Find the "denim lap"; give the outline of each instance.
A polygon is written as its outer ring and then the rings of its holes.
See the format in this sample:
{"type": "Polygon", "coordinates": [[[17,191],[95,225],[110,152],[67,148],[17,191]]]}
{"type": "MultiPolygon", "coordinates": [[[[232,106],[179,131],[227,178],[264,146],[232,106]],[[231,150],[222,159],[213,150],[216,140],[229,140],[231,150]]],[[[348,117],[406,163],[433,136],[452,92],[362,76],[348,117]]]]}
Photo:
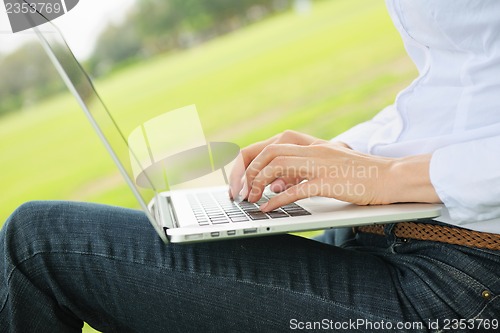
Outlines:
{"type": "Polygon", "coordinates": [[[80,332],[83,320],[102,332],[183,332],[200,331],[277,332],[290,330],[292,323],[328,320],[339,322],[361,319],[374,322],[420,322],[427,324],[430,319],[473,318],[498,318],[499,308],[499,253],[436,243],[413,241],[402,243],[397,240],[389,242],[381,236],[362,234],[340,247],[290,235],[273,236],[193,244],[163,244],[142,212],[103,205],[63,202],[34,202],[23,205],[9,218],[0,234],[0,253],[3,257],[0,269],[0,330],[12,332],[80,332]],[[491,293],[489,298],[484,298],[484,291],[491,293]]]}

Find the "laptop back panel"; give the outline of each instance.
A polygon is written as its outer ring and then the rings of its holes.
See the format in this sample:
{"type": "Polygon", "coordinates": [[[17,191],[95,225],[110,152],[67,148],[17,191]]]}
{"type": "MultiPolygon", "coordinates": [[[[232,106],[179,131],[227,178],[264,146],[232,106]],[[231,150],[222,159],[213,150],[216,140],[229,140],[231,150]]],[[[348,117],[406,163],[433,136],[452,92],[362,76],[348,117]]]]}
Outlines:
{"type": "Polygon", "coordinates": [[[91,79],[71,50],[59,29],[40,13],[39,16],[47,21],[41,28],[36,27],[32,28],[49,58],[66,85],[79,104],[127,183],[156,231],[164,241],[168,242],[161,222],[149,211],[147,203],[158,197],[159,191],[149,177],[147,172],[143,172],[142,180],[143,186],[138,186],[134,180],[134,166],[136,173],[142,168],[143,163],[129,145],[126,136],[122,131],[97,92],[91,79]]]}

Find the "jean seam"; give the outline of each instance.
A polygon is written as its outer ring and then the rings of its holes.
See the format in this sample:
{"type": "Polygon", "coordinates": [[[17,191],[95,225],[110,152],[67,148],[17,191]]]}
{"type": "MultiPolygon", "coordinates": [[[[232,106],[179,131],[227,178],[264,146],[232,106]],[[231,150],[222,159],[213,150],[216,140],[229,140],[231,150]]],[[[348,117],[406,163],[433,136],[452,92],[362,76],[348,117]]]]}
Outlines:
{"type": "Polygon", "coordinates": [[[214,276],[210,274],[202,273],[197,273],[190,271],[179,271],[168,269],[172,272],[182,274],[198,275],[211,278],[216,280],[236,282],[270,289],[278,291],[288,292],[296,295],[309,297],[321,302],[335,307],[340,308],[347,310],[363,315],[367,318],[374,320],[382,320],[389,321],[395,323],[400,321],[384,317],[376,316],[372,314],[366,313],[354,308],[346,306],[337,302],[312,294],[279,287],[267,284],[259,283],[247,280],[238,279],[225,276],[214,276]]]}
{"type": "Polygon", "coordinates": [[[470,285],[472,282],[473,286],[473,287],[477,287],[479,289],[483,289],[488,287],[484,285],[484,284],[474,278],[470,276],[466,273],[460,270],[445,262],[440,261],[430,257],[425,257],[429,260],[440,265],[445,265],[447,269],[449,269],[453,271],[454,272],[454,276],[463,284],[470,285]]]}
{"type": "MultiPolygon", "coordinates": [[[[478,318],[488,307],[491,304],[497,299],[500,298],[500,295],[497,295],[487,302],[483,307],[475,316],[469,318],[465,318],[463,319],[470,320],[474,320],[478,318]]],[[[442,333],[446,331],[444,329],[440,329],[434,332],[437,333],[442,333]]]]}
{"type": "MultiPolygon", "coordinates": [[[[472,284],[479,289],[484,288],[489,288],[482,283],[482,282],[477,280],[466,273],[460,270],[446,262],[438,260],[430,256],[416,254],[413,256],[423,259],[432,263],[438,266],[444,265],[448,269],[453,271],[454,275],[458,280],[458,281],[462,283],[470,286],[472,282],[472,284]]],[[[402,260],[407,264],[412,264],[412,260],[404,260],[404,255],[398,258],[402,260]]],[[[386,255],[383,254],[384,258],[386,258],[390,261],[394,254],[390,253],[386,255]]],[[[411,245],[406,243],[405,243],[401,245],[411,245]]],[[[396,252],[396,255],[401,255],[400,253],[396,252]]]]}
{"type": "Polygon", "coordinates": [[[470,318],[471,319],[475,319],[479,317],[488,307],[490,305],[495,301],[500,298],[500,295],[497,295],[488,301],[484,306],[474,317],[470,318]]]}
{"type": "MultiPolygon", "coordinates": [[[[378,316],[360,311],[356,309],[313,294],[306,293],[293,290],[255,282],[247,280],[242,280],[237,278],[233,278],[225,276],[216,276],[205,273],[199,273],[189,270],[183,271],[165,267],[166,266],[152,265],[148,265],[143,262],[132,260],[124,260],[119,257],[86,252],[72,251],[38,251],[29,257],[22,260],[13,267],[7,278],[7,283],[9,283],[14,271],[21,265],[37,256],[45,254],[66,254],[95,256],[126,263],[133,264],[161,269],[180,274],[198,275],[205,277],[209,277],[216,280],[221,280],[247,284],[291,293],[297,295],[310,297],[326,304],[329,304],[335,307],[340,308],[361,314],[370,319],[375,320],[383,320],[390,321],[395,323],[401,321],[378,316]]],[[[8,293],[6,299],[0,310],[0,312],[3,311],[9,295],[8,293]]]]}
{"type": "Polygon", "coordinates": [[[8,294],[10,293],[7,293],[5,299],[5,300],[0,308],[0,313],[4,311],[2,310],[4,310],[10,295],[8,294]]]}
{"type": "MultiPolygon", "coordinates": [[[[356,313],[360,315],[362,319],[368,319],[372,321],[383,321],[390,322],[394,324],[400,322],[405,319],[395,319],[384,317],[378,316],[368,313],[361,311],[358,309],[346,306],[337,302],[317,296],[317,295],[295,291],[270,285],[258,283],[246,280],[233,279],[228,277],[222,277],[212,276],[208,274],[203,275],[219,280],[231,281],[233,282],[242,283],[269,289],[291,293],[295,295],[304,296],[309,297],[328,305],[331,306],[356,313]]],[[[182,271],[177,273],[183,273],[182,271]]]]}

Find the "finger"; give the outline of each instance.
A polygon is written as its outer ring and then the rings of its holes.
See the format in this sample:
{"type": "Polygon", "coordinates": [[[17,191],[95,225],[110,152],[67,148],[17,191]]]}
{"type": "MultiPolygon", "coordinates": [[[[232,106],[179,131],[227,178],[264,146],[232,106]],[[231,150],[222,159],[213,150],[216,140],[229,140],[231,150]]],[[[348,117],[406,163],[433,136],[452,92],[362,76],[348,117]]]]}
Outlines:
{"type": "Polygon", "coordinates": [[[243,187],[243,183],[241,181],[243,175],[251,162],[268,146],[272,144],[290,144],[304,146],[313,144],[317,144],[324,141],[316,138],[307,134],[297,132],[289,130],[287,130],[268,139],[251,145],[243,149],[242,149],[230,174],[229,180],[230,184],[230,196],[234,198],[239,195],[243,187]]]}
{"type": "Polygon", "coordinates": [[[310,181],[304,182],[291,187],[283,192],[270,199],[267,203],[261,205],[260,209],[264,212],[268,212],[301,199],[307,198],[319,195],[320,193],[319,181],[317,180],[310,181]]]}
{"type": "Polygon", "coordinates": [[[302,179],[298,177],[282,177],[277,179],[270,184],[270,189],[275,193],[279,193],[284,191],[292,186],[293,186],[301,182],[304,179],[302,179]]]}
{"type": "Polygon", "coordinates": [[[308,165],[309,161],[308,157],[294,156],[279,156],[275,158],[258,173],[251,182],[247,178],[247,183],[250,184],[249,189],[248,202],[255,202],[259,200],[263,192],[265,187],[273,182],[277,179],[285,177],[290,178],[307,178],[310,166],[308,165]]]}
{"type": "Polygon", "coordinates": [[[234,199],[238,197],[241,190],[243,186],[243,180],[246,169],[248,165],[253,159],[256,156],[260,153],[261,149],[260,144],[262,143],[257,143],[242,149],[236,159],[233,167],[230,174],[229,179],[230,197],[234,199]]]}
{"type": "Polygon", "coordinates": [[[236,198],[239,194],[242,189],[243,185],[242,179],[248,166],[255,157],[267,146],[271,144],[277,140],[277,135],[264,141],[258,142],[248,146],[241,150],[235,161],[235,162],[230,174],[229,178],[230,198],[236,198]]]}
{"type": "Polygon", "coordinates": [[[240,152],[236,159],[230,174],[229,181],[229,195],[231,199],[239,199],[237,198],[242,186],[242,176],[244,173],[246,168],[244,167],[243,157],[240,152]]]}
{"type": "MultiPolygon", "coordinates": [[[[248,166],[245,172],[245,176],[247,183],[248,189],[252,189],[255,177],[261,173],[263,169],[273,161],[278,159],[275,163],[280,161],[281,158],[290,157],[312,157],[315,153],[306,146],[302,146],[291,144],[272,144],[263,149],[263,150],[248,166]]],[[[272,173],[280,178],[281,175],[272,173]]],[[[282,165],[284,169],[287,165],[282,165]]],[[[287,161],[284,158],[282,162],[287,161]]],[[[276,179],[271,179],[271,181],[275,180],[276,179]]]]}
{"type": "Polygon", "coordinates": [[[238,201],[242,201],[248,198],[249,194],[249,190],[247,181],[246,180],[244,176],[242,180],[243,185],[241,190],[239,193],[238,197],[238,201]]]}
{"type": "Polygon", "coordinates": [[[275,193],[279,193],[285,190],[286,190],[286,182],[284,178],[284,177],[277,179],[270,184],[270,189],[275,193]]]}

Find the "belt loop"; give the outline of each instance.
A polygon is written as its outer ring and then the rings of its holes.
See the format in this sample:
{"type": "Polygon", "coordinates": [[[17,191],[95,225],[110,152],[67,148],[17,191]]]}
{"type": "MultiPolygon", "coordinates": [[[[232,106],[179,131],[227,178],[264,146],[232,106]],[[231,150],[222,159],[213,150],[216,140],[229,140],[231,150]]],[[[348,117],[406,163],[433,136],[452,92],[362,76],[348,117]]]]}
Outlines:
{"type": "Polygon", "coordinates": [[[389,223],[391,224],[386,224],[384,227],[384,233],[387,239],[388,246],[394,244],[396,237],[393,232],[393,230],[396,224],[394,223],[389,223]]]}

